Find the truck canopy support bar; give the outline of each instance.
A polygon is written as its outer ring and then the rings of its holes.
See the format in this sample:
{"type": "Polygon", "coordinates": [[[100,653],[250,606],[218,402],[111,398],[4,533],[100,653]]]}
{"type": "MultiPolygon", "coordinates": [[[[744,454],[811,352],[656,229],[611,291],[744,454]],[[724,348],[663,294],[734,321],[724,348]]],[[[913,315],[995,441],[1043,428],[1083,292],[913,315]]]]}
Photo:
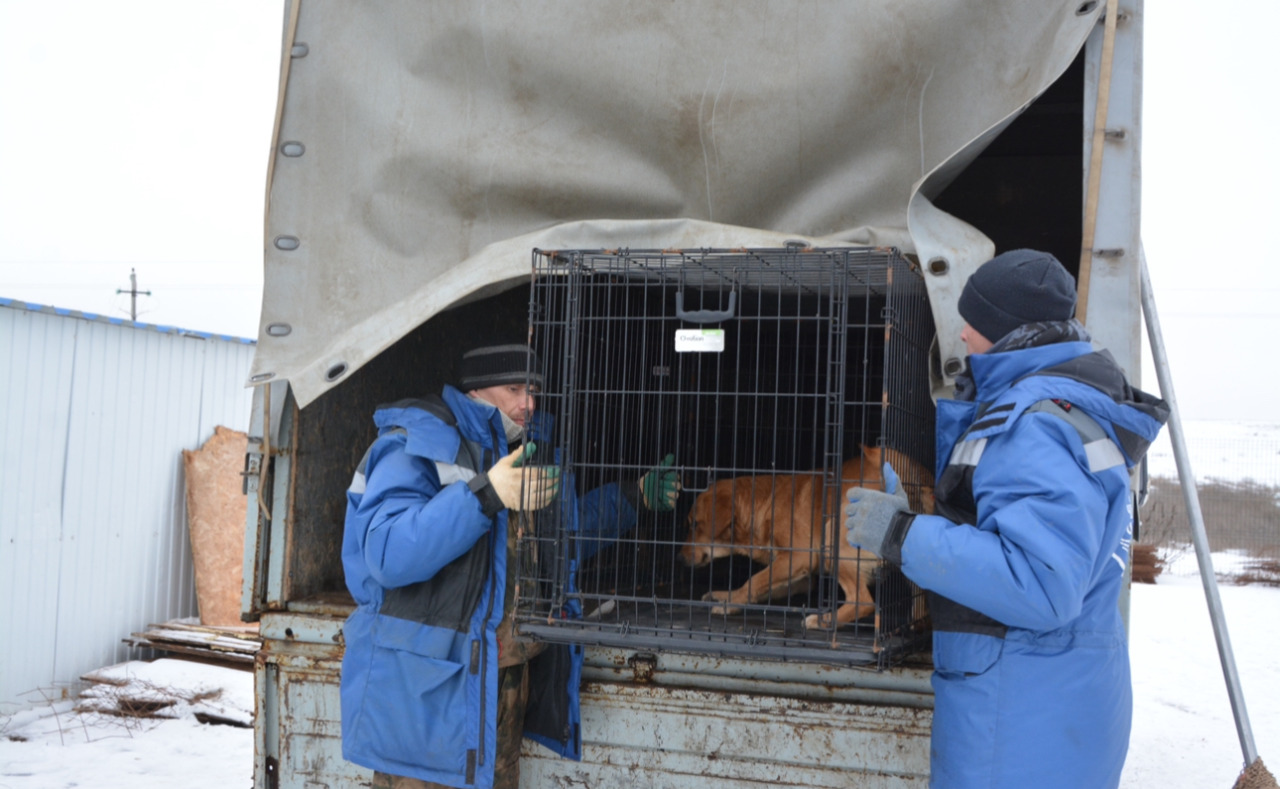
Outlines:
{"type": "Polygon", "coordinates": [[[1170,408],[1169,427],[1174,455],[1189,519],[1203,585],[1246,767],[1250,766],[1259,758],[1247,712],[1210,554],[1210,550],[1194,476],[1191,468],[1159,321],[1151,286],[1144,249],[1140,249],[1141,295],[1143,311],[1161,395],[1170,408]]]}

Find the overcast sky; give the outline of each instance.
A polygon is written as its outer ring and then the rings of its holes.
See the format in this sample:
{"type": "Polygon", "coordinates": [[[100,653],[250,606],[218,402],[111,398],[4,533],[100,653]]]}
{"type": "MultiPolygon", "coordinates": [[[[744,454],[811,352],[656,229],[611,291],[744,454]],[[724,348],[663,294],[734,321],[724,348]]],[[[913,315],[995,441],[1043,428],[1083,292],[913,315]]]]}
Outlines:
{"type": "Polygon", "coordinates": [[[128,318],[131,299],[115,290],[129,288],[130,269],[137,268],[139,289],[152,291],[138,300],[140,321],[256,338],[261,295],[264,192],[278,82],[283,3],[269,0],[127,0],[119,2],[0,0],[0,296],[128,318]]]}
{"type": "MultiPolygon", "coordinates": [[[[260,304],[264,188],[276,99],[283,4],[271,0],[63,2],[0,0],[0,297],[128,318],[130,269],[138,271],[140,321],[256,338],[260,304]]],[[[1145,23],[1143,154],[1143,233],[1183,418],[1277,420],[1264,400],[1273,380],[1271,337],[1280,327],[1280,256],[1263,235],[1280,211],[1275,185],[1280,179],[1273,37],[1280,24],[1275,3],[1223,0],[1210,6],[1183,0],[1147,3],[1145,23]]],[[[1158,388],[1149,372],[1143,387],[1158,388]]]]}

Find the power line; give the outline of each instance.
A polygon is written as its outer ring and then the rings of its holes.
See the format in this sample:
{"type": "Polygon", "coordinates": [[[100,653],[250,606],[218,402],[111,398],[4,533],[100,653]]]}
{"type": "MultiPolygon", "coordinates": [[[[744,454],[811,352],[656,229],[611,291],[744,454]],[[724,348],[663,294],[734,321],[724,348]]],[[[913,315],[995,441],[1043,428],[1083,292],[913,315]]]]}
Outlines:
{"type": "MultiPolygon", "coordinates": [[[[8,283],[2,287],[9,288],[17,288],[51,290],[95,290],[110,284],[105,282],[83,282],[74,284],[60,283],[38,283],[22,282],[20,283],[8,283]]],[[[161,282],[153,283],[153,287],[169,290],[238,289],[259,289],[259,285],[249,284],[223,283],[205,283],[175,284],[161,282]]],[[[130,291],[120,290],[119,293],[126,293],[130,291]]]]}

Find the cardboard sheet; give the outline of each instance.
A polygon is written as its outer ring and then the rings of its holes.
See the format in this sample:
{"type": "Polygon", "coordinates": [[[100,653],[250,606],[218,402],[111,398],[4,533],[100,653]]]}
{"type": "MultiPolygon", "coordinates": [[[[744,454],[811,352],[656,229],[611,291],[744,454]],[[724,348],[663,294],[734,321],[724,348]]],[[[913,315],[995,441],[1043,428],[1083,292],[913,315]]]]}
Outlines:
{"type": "Polygon", "coordinates": [[[187,513],[201,623],[210,626],[241,626],[240,614],[247,498],[242,492],[240,473],[247,447],[247,434],[218,425],[214,435],[198,450],[183,450],[186,485],[187,513]]]}

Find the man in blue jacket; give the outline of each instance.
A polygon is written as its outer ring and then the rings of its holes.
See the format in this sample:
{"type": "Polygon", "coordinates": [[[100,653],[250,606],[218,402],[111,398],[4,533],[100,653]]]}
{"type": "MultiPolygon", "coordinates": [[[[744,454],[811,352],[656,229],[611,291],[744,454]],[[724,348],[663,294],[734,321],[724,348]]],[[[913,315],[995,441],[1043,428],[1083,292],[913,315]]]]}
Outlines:
{"type": "Polygon", "coordinates": [[[535,396],[542,382],[536,357],[526,345],[503,345],[475,349],[462,357],[459,388],[447,386],[439,397],[403,401],[379,408],[373,417],[380,434],[359,465],[349,490],[342,554],[346,583],[358,606],[344,626],[345,651],[341,679],[343,754],[348,760],[375,770],[374,787],[518,787],[520,742],[529,702],[534,738],[566,756],[580,758],[577,699],[581,649],[556,644],[543,651],[513,638],[512,615],[515,599],[514,550],[525,512],[549,506],[560,492],[560,507],[572,507],[583,544],[598,545],[635,526],[638,507],[670,512],[679,493],[675,472],[659,466],[637,482],[603,485],[577,501],[569,479],[561,491],[557,467],[521,467],[535,447],[519,443],[536,429],[535,396]],[[539,674],[532,689],[550,711],[533,712],[530,696],[530,660],[539,674]]]}
{"type": "Polygon", "coordinates": [[[935,705],[931,749],[931,787],[1059,787],[1069,789],[1117,787],[1128,746],[1132,701],[1126,633],[1118,606],[1132,535],[1134,501],[1129,476],[1169,415],[1164,402],[1131,387],[1108,351],[1093,349],[1084,326],[1074,320],[1074,279],[1051,254],[1015,249],[982,265],[967,282],[958,303],[970,368],[957,382],[955,399],[938,402],[936,511],[933,515],[913,514],[890,468],[885,468],[886,492],[854,488],[846,513],[847,541],[879,554],[929,593],[933,635],[935,705]]]}

